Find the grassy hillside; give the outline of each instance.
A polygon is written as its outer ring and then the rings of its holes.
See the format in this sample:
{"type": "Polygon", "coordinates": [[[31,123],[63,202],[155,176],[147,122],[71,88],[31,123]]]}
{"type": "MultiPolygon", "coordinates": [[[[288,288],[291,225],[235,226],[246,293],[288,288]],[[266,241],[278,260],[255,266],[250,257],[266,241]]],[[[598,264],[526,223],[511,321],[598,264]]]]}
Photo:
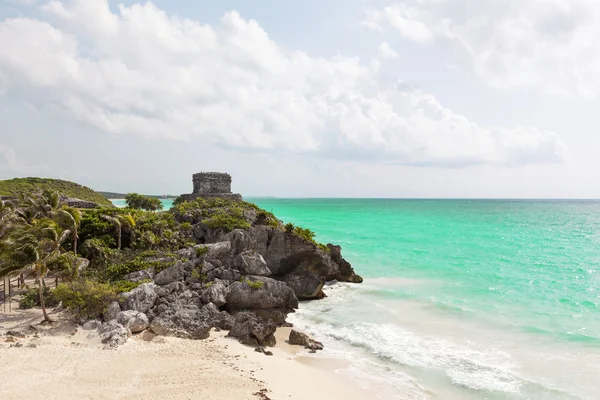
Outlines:
{"type": "Polygon", "coordinates": [[[0,196],[16,196],[21,193],[29,193],[35,191],[36,189],[43,190],[47,189],[54,190],[66,196],[94,202],[100,205],[108,207],[112,207],[112,203],[106,198],[100,194],[89,188],[69,181],[45,178],[33,178],[17,178],[9,180],[0,180],[0,196]]]}

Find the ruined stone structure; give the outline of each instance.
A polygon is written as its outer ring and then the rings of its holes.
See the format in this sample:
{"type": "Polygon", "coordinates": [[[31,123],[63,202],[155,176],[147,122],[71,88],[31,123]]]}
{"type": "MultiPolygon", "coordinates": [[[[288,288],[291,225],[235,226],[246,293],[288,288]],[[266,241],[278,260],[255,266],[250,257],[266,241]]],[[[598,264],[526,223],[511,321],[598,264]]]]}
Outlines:
{"type": "Polygon", "coordinates": [[[193,193],[189,194],[184,194],[180,197],[187,201],[193,200],[200,197],[203,198],[222,198],[241,201],[243,197],[239,194],[235,194],[231,192],[231,185],[232,179],[230,175],[226,173],[212,172],[203,172],[194,174],[192,178],[193,182],[193,193]]]}

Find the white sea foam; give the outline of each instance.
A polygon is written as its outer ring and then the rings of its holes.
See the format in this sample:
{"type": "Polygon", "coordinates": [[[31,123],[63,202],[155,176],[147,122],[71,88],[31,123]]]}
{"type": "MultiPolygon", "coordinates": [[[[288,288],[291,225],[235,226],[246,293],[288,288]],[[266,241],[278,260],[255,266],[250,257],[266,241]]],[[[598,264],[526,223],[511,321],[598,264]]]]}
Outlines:
{"type": "MultiPolygon", "coordinates": [[[[578,398],[563,391],[556,391],[542,381],[520,375],[520,363],[500,345],[492,345],[486,340],[479,340],[478,335],[485,335],[485,331],[457,331],[454,324],[445,324],[436,320],[435,329],[421,329],[420,325],[402,323],[422,318],[421,324],[427,325],[426,315],[411,314],[412,309],[390,309],[391,302],[380,301],[372,292],[370,285],[360,286],[342,283],[326,286],[327,299],[323,301],[303,303],[299,311],[289,318],[295,325],[307,331],[327,345],[323,355],[349,360],[352,366],[343,372],[354,376],[376,393],[379,399],[424,399],[437,398],[450,399],[483,398],[476,393],[494,393],[494,398],[578,398]],[[536,393],[555,393],[552,395],[522,396],[532,391],[536,393]]],[[[401,301],[404,306],[411,301],[401,301]]],[[[420,307],[419,312],[428,308],[420,307]]]]}

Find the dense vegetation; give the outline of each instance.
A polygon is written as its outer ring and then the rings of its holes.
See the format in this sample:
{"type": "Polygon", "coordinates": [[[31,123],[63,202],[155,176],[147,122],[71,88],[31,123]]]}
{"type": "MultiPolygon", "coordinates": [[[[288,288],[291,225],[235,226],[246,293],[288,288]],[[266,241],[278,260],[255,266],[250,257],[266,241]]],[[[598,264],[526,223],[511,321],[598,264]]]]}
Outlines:
{"type": "MultiPolygon", "coordinates": [[[[129,208],[103,208],[78,210],[62,204],[58,192],[46,190],[30,193],[13,201],[0,201],[0,276],[19,274],[36,277],[38,302],[32,292],[28,292],[22,304],[26,307],[41,306],[47,321],[46,305],[60,301],[82,318],[98,317],[107,305],[121,293],[129,291],[145,281],[134,282],[128,279],[129,274],[153,268],[157,273],[183,259],[178,250],[198,245],[198,241],[194,237],[194,224],[199,224],[205,229],[226,233],[236,229],[248,229],[252,224],[270,226],[277,229],[287,230],[304,239],[315,243],[313,231],[289,224],[285,226],[272,214],[251,203],[220,199],[199,199],[188,202],[178,201],[170,211],[158,212],[129,208]],[[51,293],[44,284],[47,276],[59,277],[63,283],[51,293]]],[[[197,258],[209,251],[206,246],[197,246],[195,251],[197,258]]],[[[246,281],[252,289],[260,289],[261,282],[246,281]]],[[[198,281],[204,281],[203,276],[196,270],[198,281]]]]}
{"type": "Polygon", "coordinates": [[[112,203],[107,198],[87,187],[68,181],[46,178],[30,178],[17,178],[9,180],[0,180],[0,196],[5,196],[16,197],[20,195],[29,194],[38,191],[48,190],[57,192],[62,195],[83,200],[90,201],[105,207],[112,207],[112,203]]]}
{"type": "Polygon", "coordinates": [[[146,196],[135,193],[130,193],[125,196],[127,207],[133,209],[141,209],[149,211],[159,211],[163,209],[163,205],[159,199],[146,196]]]}

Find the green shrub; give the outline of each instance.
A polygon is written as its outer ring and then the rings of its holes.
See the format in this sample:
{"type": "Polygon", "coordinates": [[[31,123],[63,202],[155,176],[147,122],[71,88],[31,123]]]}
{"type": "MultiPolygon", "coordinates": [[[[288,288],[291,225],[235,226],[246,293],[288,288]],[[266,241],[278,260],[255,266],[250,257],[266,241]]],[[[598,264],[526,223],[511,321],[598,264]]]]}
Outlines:
{"type": "Polygon", "coordinates": [[[198,246],[200,247],[196,247],[196,257],[198,257],[198,258],[206,254],[208,251],[209,250],[207,246],[198,246]]]}
{"type": "Polygon", "coordinates": [[[141,209],[149,211],[159,211],[163,209],[162,203],[159,199],[146,196],[135,193],[128,193],[126,199],[127,207],[133,209],[141,209]]]}
{"type": "MultiPolygon", "coordinates": [[[[31,288],[24,293],[19,303],[19,308],[24,309],[28,309],[41,306],[40,301],[38,288],[31,288]]],[[[59,302],[55,297],[52,291],[46,286],[44,286],[43,293],[44,297],[45,305],[50,308],[58,306],[59,302]]]]}
{"type": "Polygon", "coordinates": [[[246,229],[250,228],[250,223],[245,218],[241,209],[237,208],[220,208],[213,211],[213,213],[206,219],[202,221],[208,228],[215,229],[222,229],[227,232],[237,229],[246,229]]]}
{"type": "Polygon", "coordinates": [[[330,249],[328,246],[322,243],[318,243],[318,247],[322,249],[324,251],[328,253],[330,253],[331,250],[330,249]]]}
{"type": "Polygon", "coordinates": [[[263,286],[263,282],[261,281],[251,281],[247,280],[246,282],[251,289],[254,290],[258,290],[262,288],[263,286]]]}
{"type": "Polygon", "coordinates": [[[293,232],[295,228],[294,224],[292,223],[289,223],[285,224],[285,231],[289,233],[293,232]]]}
{"type": "Polygon", "coordinates": [[[304,228],[296,226],[293,231],[296,235],[306,240],[316,244],[315,239],[314,241],[315,233],[308,228],[304,228]]]}
{"type": "Polygon", "coordinates": [[[122,280],[125,275],[135,272],[145,270],[150,268],[154,268],[156,273],[157,273],[175,264],[175,260],[169,262],[159,261],[149,261],[143,256],[136,256],[135,258],[125,261],[125,262],[113,264],[108,267],[105,273],[105,280],[116,282],[122,280]]]}
{"type": "Polygon", "coordinates": [[[193,278],[197,280],[203,282],[207,280],[207,276],[201,273],[202,272],[198,269],[194,268],[191,273],[192,278],[193,278]]]}
{"type": "Polygon", "coordinates": [[[118,298],[116,289],[111,285],[90,280],[84,280],[60,285],[53,291],[56,298],[67,308],[77,316],[82,319],[95,319],[100,318],[107,308],[110,303],[118,298]]]}
{"type": "Polygon", "coordinates": [[[243,276],[238,280],[242,283],[246,283],[252,290],[258,290],[262,288],[264,283],[261,281],[252,281],[243,276]]]}

